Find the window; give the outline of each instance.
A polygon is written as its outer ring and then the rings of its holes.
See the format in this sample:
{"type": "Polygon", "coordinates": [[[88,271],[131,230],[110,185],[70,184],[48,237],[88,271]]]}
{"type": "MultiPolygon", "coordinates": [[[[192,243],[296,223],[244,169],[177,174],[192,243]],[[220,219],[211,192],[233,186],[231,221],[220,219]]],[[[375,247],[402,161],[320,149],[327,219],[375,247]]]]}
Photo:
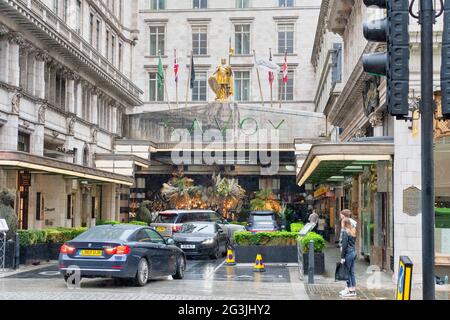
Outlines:
{"type": "Polygon", "coordinates": [[[279,7],[293,7],[294,5],[294,0],[281,0],[277,1],[279,2],[279,7]]]}
{"type": "Polygon", "coordinates": [[[192,41],[193,53],[196,55],[206,55],[207,53],[207,27],[205,26],[193,26],[192,29],[192,41]]]}
{"type": "Polygon", "coordinates": [[[239,71],[235,72],[235,100],[238,101],[249,101],[250,95],[249,93],[250,89],[250,72],[248,71],[239,71]]]}
{"type": "Polygon", "coordinates": [[[163,238],[155,231],[151,229],[144,229],[145,233],[147,234],[150,239],[150,240],[152,243],[165,244],[165,242],[163,238]]]}
{"type": "Polygon", "coordinates": [[[91,218],[94,219],[96,218],[96,199],[97,198],[93,197],[91,199],[91,218]]]}
{"type": "Polygon", "coordinates": [[[101,27],[101,21],[97,19],[96,22],[96,41],[95,46],[98,52],[100,49],[100,43],[101,27]]]}
{"type": "Polygon", "coordinates": [[[68,13],[69,7],[68,9],[69,4],[68,1],[70,0],[63,0],[63,19],[66,23],[67,21],[68,17],[68,13]]]}
{"type": "Polygon", "coordinates": [[[59,0],[53,0],[53,12],[58,15],[59,13],[59,0]]]}
{"type": "Polygon", "coordinates": [[[43,210],[42,210],[44,206],[43,205],[43,200],[41,192],[37,192],[36,195],[36,213],[35,215],[36,221],[40,221],[44,219],[43,218],[42,214],[43,210]]]}
{"type": "Polygon", "coordinates": [[[165,0],[151,0],[151,10],[164,10],[165,8],[165,0]]]}
{"type": "Polygon", "coordinates": [[[293,54],[294,52],[294,25],[292,24],[282,24],[278,25],[278,53],[284,53],[293,54]]]}
{"type": "Polygon", "coordinates": [[[282,75],[282,73],[279,74],[278,83],[279,83],[279,87],[278,91],[279,95],[281,92],[281,96],[277,97],[282,101],[293,101],[294,99],[294,76],[293,72],[288,72],[288,81],[286,85],[283,84],[282,75]]]}
{"type": "Polygon", "coordinates": [[[123,67],[123,44],[121,43],[119,43],[119,56],[118,60],[119,58],[118,64],[119,62],[119,70],[122,71],[123,67]]]}
{"type": "Polygon", "coordinates": [[[150,29],[150,55],[153,56],[164,55],[165,53],[165,27],[163,26],[151,26],[150,29]]]}
{"type": "Polygon", "coordinates": [[[75,17],[75,28],[74,28],[76,32],[80,34],[81,32],[81,0],[76,0],[75,17]]]}
{"type": "Polygon", "coordinates": [[[108,30],[106,30],[106,35],[105,56],[108,60],[109,59],[110,49],[109,51],[110,41],[110,31],[108,30]]]}
{"type": "Polygon", "coordinates": [[[18,141],[17,150],[23,152],[30,152],[30,135],[19,131],[18,134],[18,141]]]}
{"type": "Polygon", "coordinates": [[[248,8],[249,6],[249,0],[236,0],[236,8],[248,8]]]}
{"type": "Polygon", "coordinates": [[[90,33],[89,37],[90,36],[89,40],[91,45],[93,46],[94,44],[94,16],[91,12],[90,17],[90,21],[89,19],[90,27],[90,33]]]}
{"type": "Polygon", "coordinates": [[[67,201],[66,216],[67,220],[71,220],[73,217],[73,202],[72,195],[70,194],[68,195],[67,196],[67,201]]]}
{"type": "Polygon", "coordinates": [[[207,73],[205,72],[197,72],[195,76],[194,87],[192,93],[192,101],[206,101],[207,99],[207,73]]]}
{"type": "Polygon", "coordinates": [[[83,166],[88,167],[89,165],[89,151],[87,147],[85,147],[83,151],[83,166]]]}
{"type": "Polygon", "coordinates": [[[236,54],[239,55],[250,54],[250,25],[246,24],[244,25],[235,25],[235,46],[236,54]]]}
{"type": "Polygon", "coordinates": [[[207,0],[193,0],[193,7],[194,9],[201,8],[206,8],[208,7],[207,3],[208,4],[207,0]]]}
{"type": "Polygon", "coordinates": [[[151,72],[149,75],[149,101],[154,101],[152,102],[160,101],[164,101],[164,84],[158,85],[157,76],[157,72],[151,72]]]}
{"type": "Polygon", "coordinates": [[[116,47],[116,38],[113,34],[111,37],[111,58],[110,60],[113,65],[115,64],[116,47]]]}

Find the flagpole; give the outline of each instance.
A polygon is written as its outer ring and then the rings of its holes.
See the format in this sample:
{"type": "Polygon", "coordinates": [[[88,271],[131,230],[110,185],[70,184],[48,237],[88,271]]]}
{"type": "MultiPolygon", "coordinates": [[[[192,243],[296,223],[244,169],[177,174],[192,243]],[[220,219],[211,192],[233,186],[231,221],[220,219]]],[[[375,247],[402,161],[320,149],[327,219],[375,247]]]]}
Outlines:
{"type": "MultiPolygon", "coordinates": [[[[176,77],[176,103],[178,109],[179,107],[179,101],[178,86],[179,76],[179,72],[175,75],[176,77]]],[[[176,49],[174,50],[175,56],[175,60],[176,64],[180,65],[179,64],[177,55],[177,51],[176,49]]]]}
{"type": "MultiPolygon", "coordinates": [[[[275,107],[274,106],[273,101],[273,88],[274,78],[274,74],[275,73],[271,72],[269,74],[270,77],[270,74],[273,79],[270,82],[270,100],[271,108],[275,107]]],[[[270,59],[268,60],[272,61],[272,53],[271,48],[269,48],[270,54],[270,59]]]]}
{"type": "Polygon", "coordinates": [[[185,106],[187,109],[188,105],[188,100],[191,77],[192,62],[193,52],[194,51],[191,51],[191,53],[189,65],[188,79],[186,89],[186,95],[185,106]]]}
{"type": "MultiPolygon", "coordinates": [[[[258,67],[256,66],[257,77],[258,81],[259,88],[262,104],[263,107],[264,105],[264,100],[263,93],[262,89],[260,76],[258,67]]],[[[255,61],[255,66],[256,64],[256,52],[257,51],[253,50],[254,59],[255,61]]]]}
{"type": "Polygon", "coordinates": [[[165,92],[166,96],[169,109],[169,111],[172,111],[171,106],[170,99],[169,97],[167,85],[166,84],[167,72],[164,68],[164,78],[163,83],[165,90],[165,92]]]}

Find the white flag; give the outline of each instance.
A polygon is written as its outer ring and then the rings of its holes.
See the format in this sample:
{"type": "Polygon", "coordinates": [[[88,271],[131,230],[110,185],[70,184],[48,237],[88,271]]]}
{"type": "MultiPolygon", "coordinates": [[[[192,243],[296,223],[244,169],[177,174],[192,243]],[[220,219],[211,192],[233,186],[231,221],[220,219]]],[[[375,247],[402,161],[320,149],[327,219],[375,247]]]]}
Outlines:
{"type": "Polygon", "coordinates": [[[280,68],[277,64],[272,61],[268,61],[261,59],[257,60],[256,61],[256,65],[258,68],[266,70],[266,71],[278,73],[280,69],[280,68]]]}

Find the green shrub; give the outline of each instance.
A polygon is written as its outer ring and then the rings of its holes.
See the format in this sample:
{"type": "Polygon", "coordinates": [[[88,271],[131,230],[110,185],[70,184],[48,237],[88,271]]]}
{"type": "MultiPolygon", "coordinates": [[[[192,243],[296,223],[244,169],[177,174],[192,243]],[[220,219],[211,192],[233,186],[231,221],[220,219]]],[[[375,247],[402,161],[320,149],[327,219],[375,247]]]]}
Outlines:
{"type": "Polygon", "coordinates": [[[253,246],[257,245],[272,246],[285,246],[296,245],[297,238],[297,234],[295,233],[283,231],[277,232],[261,232],[253,234],[253,233],[246,231],[240,232],[234,232],[234,238],[235,242],[239,245],[244,245],[253,246]]]}
{"type": "Polygon", "coordinates": [[[96,221],[96,226],[105,225],[115,225],[120,224],[120,222],[112,220],[100,220],[96,221]]]}
{"type": "Polygon", "coordinates": [[[136,213],[136,219],[147,223],[145,224],[148,225],[152,223],[152,215],[148,207],[149,206],[151,202],[147,200],[146,200],[141,203],[140,204],[136,213]]]}
{"type": "Polygon", "coordinates": [[[87,230],[87,228],[50,228],[43,230],[19,230],[19,239],[20,245],[25,246],[47,243],[54,243],[61,244],[70,241],[87,230]]]}
{"type": "Polygon", "coordinates": [[[303,223],[291,223],[290,228],[291,232],[297,233],[297,234],[303,229],[304,225],[303,223]]]}
{"type": "Polygon", "coordinates": [[[0,191],[0,219],[5,219],[8,226],[9,230],[6,235],[8,240],[14,238],[17,230],[17,225],[18,223],[17,216],[13,207],[13,204],[15,200],[15,191],[13,190],[3,189],[5,190],[0,191]]]}
{"type": "Polygon", "coordinates": [[[299,238],[300,245],[302,246],[302,250],[304,253],[309,252],[309,244],[312,239],[314,242],[314,248],[315,252],[319,253],[323,252],[323,251],[325,247],[325,242],[324,238],[320,235],[314,232],[309,232],[306,236],[299,238]]]}
{"type": "Polygon", "coordinates": [[[18,231],[19,237],[19,241],[20,245],[26,246],[30,245],[41,244],[46,242],[46,232],[41,230],[20,230],[18,231]]]}
{"type": "Polygon", "coordinates": [[[132,221],[126,224],[128,224],[142,226],[148,226],[149,224],[145,222],[141,221],[132,221]]]}

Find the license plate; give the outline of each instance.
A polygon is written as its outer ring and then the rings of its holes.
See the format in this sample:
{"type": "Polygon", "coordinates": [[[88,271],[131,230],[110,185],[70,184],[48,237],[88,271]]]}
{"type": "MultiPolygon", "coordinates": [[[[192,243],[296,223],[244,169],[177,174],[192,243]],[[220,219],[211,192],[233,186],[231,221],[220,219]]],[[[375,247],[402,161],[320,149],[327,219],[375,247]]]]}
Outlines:
{"type": "Polygon", "coordinates": [[[181,245],[181,249],[195,249],[195,245],[181,245]]]}
{"type": "Polygon", "coordinates": [[[158,227],[155,229],[159,232],[163,232],[167,229],[164,227],[158,227]]]}
{"type": "Polygon", "coordinates": [[[103,255],[103,251],[101,250],[81,250],[80,254],[82,255],[80,256],[93,256],[98,257],[103,255]]]}

